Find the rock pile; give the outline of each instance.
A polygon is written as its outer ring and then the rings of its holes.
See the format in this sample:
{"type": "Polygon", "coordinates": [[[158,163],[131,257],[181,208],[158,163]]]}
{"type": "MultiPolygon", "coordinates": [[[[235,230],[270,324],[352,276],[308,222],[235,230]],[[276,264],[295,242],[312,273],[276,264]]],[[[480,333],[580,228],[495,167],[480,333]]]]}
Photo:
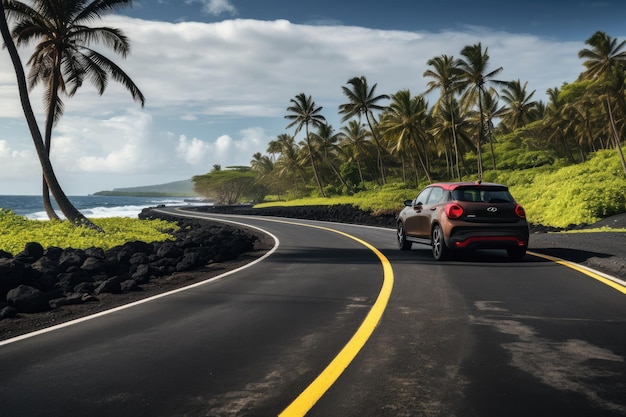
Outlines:
{"type": "MultiPolygon", "coordinates": [[[[37,242],[28,243],[22,252],[14,256],[0,250],[0,319],[13,317],[20,313],[37,313],[70,304],[78,304],[97,300],[98,295],[104,293],[115,294],[141,290],[141,286],[149,282],[178,272],[192,270],[212,263],[236,259],[239,255],[253,250],[258,237],[245,231],[221,224],[169,218],[178,222],[180,229],[174,233],[174,239],[170,241],[148,243],[135,241],[106,250],[99,248],[79,249],[51,247],[45,249],[37,242]]],[[[148,218],[163,217],[146,209],[139,217],[148,218]]]]}
{"type": "Polygon", "coordinates": [[[337,205],[318,205],[306,206],[254,208],[249,205],[215,206],[199,206],[194,209],[198,211],[214,213],[271,216],[335,222],[374,226],[396,228],[396,212],[381,212],[363,211],[350,204],[341,204],[337,205]]]}

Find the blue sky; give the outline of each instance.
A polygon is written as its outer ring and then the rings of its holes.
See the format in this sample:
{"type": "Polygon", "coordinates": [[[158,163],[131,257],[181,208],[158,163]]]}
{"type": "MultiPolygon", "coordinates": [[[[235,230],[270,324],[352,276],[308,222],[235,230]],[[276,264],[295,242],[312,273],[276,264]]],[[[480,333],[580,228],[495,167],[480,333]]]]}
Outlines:
{"type": "MultiPolygon", "coordinates": [[[[214,166],[248,165],[254,152],[266,152],[267,143],[281,133],[289,133],[284,115],[290,99],[302,92],[311,96],[337,131],[341,126],[336,108],[345,101],[340,89],[351,77],[364,75],[380,94],[409,88],[414,95],[424,91],[427,81],[422,77],[428,59],[443,54],[457,56],[464,46],[480,42],[488,49],[493,70],[502,65],[501,79],[527,81],[529,91],[536,90],[535,99],[545,99],[545,90],[574,80],[583,69],[577,54],[597,29],[621,40],[626,39],[626,1],[530,1],[510,3],[503,1],[389,1],[381,2],[317,0],[313,3],[282,0],[204,0],[140,1],[116,15],[108,16],[97,25],[121,28],[132,42],[132,52],[125,60],[108,54],[128,73],[146,96],[146,105],[143,109],[131,100],[129,93],[112,81],[102,98],[86,83],[72,99],[65,99],[66,112],[55,130],[51,157],[62,185],[69,195],[81,195],[116,188],[167,183],[207,172],[214,166]]],[[[4,57],[0,61],[0,194],[39,194],[40,172],[37,158],[20,109],[14,77],[6,51],[0,50],[4,57]]],[[[42,126],[41,90],[30,94],[42,126]]],[[[30,52],[22,51],[25,62],[30,52]]]]}
{"type": "Polygon", "coordinates": [[[229,18],[269,20],[285,19],[298,24],[328,24],[358,26],[388,30],[425,31],[437,32],[449,29],[461,29],[468,26],[479,26],[515,33],[530,33],[566,40],[583,40],[598,29],[610,33],[623,30],[626,19],[626,2],[618,0],[595,1],[577,0],[512,1],[502,0],[447,1],[403,0],[372,1],[344,0],[320,0],[305,2],[289,0],[255,0],[205,1],[201,0],[173,1],[137,1],[135,7],[123,13],[129,16],[173,22],[188,21],[214,22],[229,18]]]}

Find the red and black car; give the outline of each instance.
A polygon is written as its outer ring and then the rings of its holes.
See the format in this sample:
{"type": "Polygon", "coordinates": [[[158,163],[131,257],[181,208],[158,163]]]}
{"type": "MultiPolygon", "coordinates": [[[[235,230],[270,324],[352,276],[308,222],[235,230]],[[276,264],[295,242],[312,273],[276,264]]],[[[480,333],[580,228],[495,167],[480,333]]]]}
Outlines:
{"type": "Polygon", "coordinates": [[[443,182],[429,185],[420,192],[415,199],[404,201],[405,207],[399,214],[397,220],[397,237],[400,250],[410,250],[413,242],[431,245],[433,255],[436,260],[445,260],[456,250],[489,249],[505,249],[510,258],[517,260],[525,256],[529,240],[529,228],[523,207],[516,202],[505,185],[479,182],[443,182]]]}

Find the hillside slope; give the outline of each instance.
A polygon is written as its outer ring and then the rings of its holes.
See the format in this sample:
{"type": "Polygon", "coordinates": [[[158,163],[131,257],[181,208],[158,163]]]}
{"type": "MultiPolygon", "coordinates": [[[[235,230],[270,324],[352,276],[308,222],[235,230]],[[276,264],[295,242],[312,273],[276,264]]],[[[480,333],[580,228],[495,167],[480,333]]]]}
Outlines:
{"type": "Polygon", "coordinates": [[[190,179],[156,185],[135,187],[118,188],[108,191],[99,191],[93,194],[95,195],[137,196],[164,196],[187,197],[196,197],[199,195],[193,191],[193,181],[190,179]]]}

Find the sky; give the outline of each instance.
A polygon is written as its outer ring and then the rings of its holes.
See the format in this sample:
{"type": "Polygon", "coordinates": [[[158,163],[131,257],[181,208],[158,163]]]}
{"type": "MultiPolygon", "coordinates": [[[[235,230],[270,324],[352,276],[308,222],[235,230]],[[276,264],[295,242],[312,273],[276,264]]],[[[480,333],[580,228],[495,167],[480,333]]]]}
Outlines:
{"type": "MultiPolygon", "coordinates": [[[[575,80],[584,69],[577,52],[586,47],[585,42],[598,29],[621,41],[626,39],[626,2],[622,0],[523,1],[391,0],[384,1],[326,0],[303,2],[288,0],[142,0],[91,25],[120,28],[131,41],[131,53],[124,59],[108,50],[101,49],[129,75],[147,98],[143,109],[120,84],[111,80],[103,96],[87,81],[73,98],[64,97],[65,113],[54,129],[51,158],[57,176],[67,195],[87,195],[103,190],[161,184],[186,179],[209,172],[215,164],[222,167],[248,165],[257,151],[266,155],[267,143],[283,133],[295,134],[285,117],[291,99],[302,92],[312,97],[336,132],[342,127],[337,107],[346,101],[341,89],[353,77],[364,76],[378,94],[391,94],[408,88],[414,96],[425,91],[428,80],[422,76],[430,59],[443,54],[459,57],[462,47],[480,42],[489,53],[491,70],[503,67],[498,79],[527,81],[527,89],[535,92],[534,99],[546,101],[546,90],[575,80]]],[[[6,49],[0,49],[0,195],[39,195],[41,188],[41,169],[19,102],[14,72],[6,49]]],[[[30,95],[41,129],[44,123],[42,90],[34,89],[30,95]]],[[[23,49],[20,53],[25,64],[33,50],[23,49]]]]}

